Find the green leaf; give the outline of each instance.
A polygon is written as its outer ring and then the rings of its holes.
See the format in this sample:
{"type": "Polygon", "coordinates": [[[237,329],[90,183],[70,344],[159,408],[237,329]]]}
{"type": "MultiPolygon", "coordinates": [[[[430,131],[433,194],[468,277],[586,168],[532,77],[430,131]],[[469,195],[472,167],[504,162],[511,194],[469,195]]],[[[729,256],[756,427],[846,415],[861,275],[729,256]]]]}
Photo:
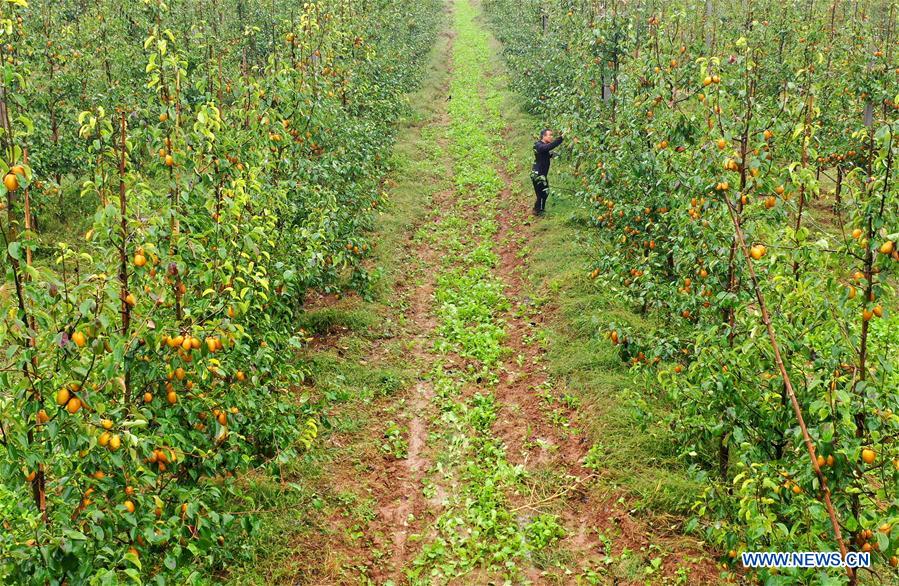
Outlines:
{"type": "Polygon", "coordinates": [[[84,541],[88,540],[88,536],[78,531],[67,528],[63,528],[62,531],[63,535],[68,538],[73,540],[84,541]]]}
{"type": "Polygon", "coordinates": [[[884,552],[888,550],[890,540],[888,535],[878,530],[875,534],[878,546],[879,551],[884,552]]]}
{"type": "Polygon", "coordinates": [[[22,247],[21,243],[17,241],[14,241],[8,244],[8,252],[11,257],[21,262],[22,257],[21,253],[22,247]]]}
{"type": "Polygon", "coordinates": [[[142,567],[141,563],[137,555],[130,551],[125,554],[124,559],[129,562],[134,565],[139,571],[142,567]]]}

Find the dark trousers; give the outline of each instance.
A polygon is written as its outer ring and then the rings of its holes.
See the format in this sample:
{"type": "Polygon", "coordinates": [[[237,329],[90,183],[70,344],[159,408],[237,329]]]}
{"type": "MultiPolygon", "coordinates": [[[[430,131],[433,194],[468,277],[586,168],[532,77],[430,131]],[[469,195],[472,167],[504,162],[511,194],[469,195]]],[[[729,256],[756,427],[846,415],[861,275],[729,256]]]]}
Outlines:
{"type": "Polygon", "coordinates": [[[548,195],[548,180],[546,176],[538,175],[536,173],[532,175],[532,181],[534,188],[536,197],[534,207],[534,212],[539,214],[544,212],[548,195]]]}

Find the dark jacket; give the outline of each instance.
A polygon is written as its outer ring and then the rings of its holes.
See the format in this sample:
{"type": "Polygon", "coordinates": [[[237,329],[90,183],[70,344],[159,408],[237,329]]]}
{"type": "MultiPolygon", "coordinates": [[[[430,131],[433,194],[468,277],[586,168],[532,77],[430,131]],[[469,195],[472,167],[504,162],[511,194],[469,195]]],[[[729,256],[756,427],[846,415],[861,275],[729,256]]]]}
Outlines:
{"type": "Polygon", "coordinates": [[[557,139],[550,143],[545,143],[540,139],[534,144],[535,162],[532,170],[538,175],[547,176],[550,166],[551,151],[560,145],[564,139],[560,135],[557,139]]]}

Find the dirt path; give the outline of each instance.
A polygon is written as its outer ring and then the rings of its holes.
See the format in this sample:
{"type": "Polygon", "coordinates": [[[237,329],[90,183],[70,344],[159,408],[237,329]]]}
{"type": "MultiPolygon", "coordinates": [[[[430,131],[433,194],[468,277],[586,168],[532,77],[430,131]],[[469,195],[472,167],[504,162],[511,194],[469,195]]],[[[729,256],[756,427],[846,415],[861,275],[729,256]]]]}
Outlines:
{"type": "MultiPolygon", "coordinates": [[[[529,211],[531,201],[520,162],[528,155],[514,140],[524,129],[509,127],[502,109],[514,106],[478,6],[463,0],[450,2],[446,29],[434,53],[430,83],[417,99],[418,121],[405,130],[398,146],[405,159],[393,182],[393,249],[384,252],[394,258],[393,286],[379,310],[381,322],[393,324],[390,336],[367,341],[359,362],[367,369],[394,364],[410,375],[401,391],[333,410],[332,419],[343,422],[329,437],[325,462],[308,489],[323,504],[315,511],[304,511],[304,529],[291,536],[291,557],[265,580],[282,583],[470,584],[509,583],[560,584],[649,583],[717,583],[715,566],[699,548],[685,546],[682,538],[654,528],[652,519],[634,517],[627,495],[597,481],[603,469],[584,465],[592,445],[581,418],[602,416],[580,410],[580,401],[549,370],[545,333],[561,318],[547,299],[546,285],[530,275],[531,248],[540,237],[529,211]]],[[[321,341],[319,348],[342,348],[340,337],[321,341]]]]}

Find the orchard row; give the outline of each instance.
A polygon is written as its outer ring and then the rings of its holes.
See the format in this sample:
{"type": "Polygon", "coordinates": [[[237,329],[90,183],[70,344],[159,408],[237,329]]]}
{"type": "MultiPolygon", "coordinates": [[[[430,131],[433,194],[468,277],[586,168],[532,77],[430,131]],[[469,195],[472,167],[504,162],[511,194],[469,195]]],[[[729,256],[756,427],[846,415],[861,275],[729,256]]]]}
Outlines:
{"type": "Polygon", "coordinates": [[[366,289],[365,259],[372,249],[365,235],[385,199],[381,186],[393,124],[404,111],[404,95],[419,80],[418,64],[432,43],[437,11],[435,2],[338,0],[312,3],[245,0],[148,2],[6,1],[0,8],[0,58],[4,74],[0,94],[0,163],[4,248],[0,346],[4,360],[0,381],[0,582],[43,584],[119,583],[132,580],[184,584],[221,569],[232,556],[244,555],[241,536],[256,523],[252,515],[228,513],[228,494],[236,490],[235,477],[251,468],[276,471],[316,438],[321,399],[303,385],[305,368],[293,355],[308,339],[296,325],[308,290],[366,289]]]}
{"type": "MultiPolygon", "coordinates": [[[[897,185],[899,66],[896,37],[899,12],[894,2],[831,3],[810,11],[806,3],[692,1],[639,3],[519,2],[491,0],[486,4],[519,90],[549,126],[565,130],[576,189],[587,210],[597,248],[591,274],[597,288],[629,303],[642,318],[608,325],[602,332],[632,366],[645,391],[628,397],[645,424],[669,430],[670,453],[682,459],[707,490],[685,505],[695,513],[689,527],[703,531],[730,564],[745,550],[871,550],[878,565],[899,565],[899,375],[899,321],[894,287],[899,265],[899,189],[897,185]]],[[[833,574],[852,581],[858,577],[834,569],[833,574]]]]}

